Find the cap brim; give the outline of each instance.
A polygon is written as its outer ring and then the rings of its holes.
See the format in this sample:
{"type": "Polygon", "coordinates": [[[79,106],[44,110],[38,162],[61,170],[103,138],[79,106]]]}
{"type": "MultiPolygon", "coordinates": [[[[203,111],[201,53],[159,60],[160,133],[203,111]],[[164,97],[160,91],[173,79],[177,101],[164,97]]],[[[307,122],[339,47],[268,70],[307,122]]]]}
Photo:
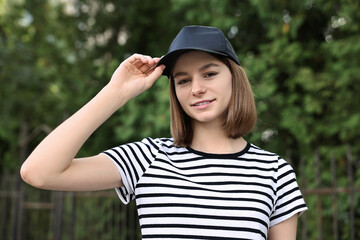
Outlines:
{"type": "Polygon", "coordinates": [[[195,48],[184,48],[186,49],[181,49],[170,52],[161,58],[157,65],[157,66],[161,65],[165,65],[166,67],[163,72],[162,75],[167,76],[169,79],[171,72],[172,68],[176,61],[178,57],[179,57],[183,54],[190,51],[201,51],[209,53],[218,54],[216,55],[228,56],[225,54],[220,52],[208,50],[209,49],[195,48]]]}

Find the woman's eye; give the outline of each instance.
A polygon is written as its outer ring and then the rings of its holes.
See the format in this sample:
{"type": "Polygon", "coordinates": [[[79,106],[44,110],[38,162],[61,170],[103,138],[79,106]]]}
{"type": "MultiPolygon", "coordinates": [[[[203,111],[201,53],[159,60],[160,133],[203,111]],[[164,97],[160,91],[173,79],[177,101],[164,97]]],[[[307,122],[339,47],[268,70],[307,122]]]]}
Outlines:
{"type": "Polygon", "coordinates": [[[211,72],[207,73],[203,76],[206,78],[208,78],[216,76],[218,74],[215,72],[211,72]]]}
{"type": "Polygon", "coordinates": [[[177,80],[178,85],[182,85],[187,83],[188,82],[190,81],[187,79],[182,79],[178,81],[177,80]]]}

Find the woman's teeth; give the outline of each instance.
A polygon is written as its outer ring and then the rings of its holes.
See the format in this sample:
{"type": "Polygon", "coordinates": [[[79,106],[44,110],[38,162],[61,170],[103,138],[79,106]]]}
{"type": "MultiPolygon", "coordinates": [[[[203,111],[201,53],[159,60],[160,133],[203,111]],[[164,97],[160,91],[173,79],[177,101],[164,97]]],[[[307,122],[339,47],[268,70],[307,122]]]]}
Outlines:
{"type": "Polygon", "coordinates": [[[212,101],[206,101],[202,102],[199,103],[193,105],[195,106],[199,106],[210,103],[212,101]]]}

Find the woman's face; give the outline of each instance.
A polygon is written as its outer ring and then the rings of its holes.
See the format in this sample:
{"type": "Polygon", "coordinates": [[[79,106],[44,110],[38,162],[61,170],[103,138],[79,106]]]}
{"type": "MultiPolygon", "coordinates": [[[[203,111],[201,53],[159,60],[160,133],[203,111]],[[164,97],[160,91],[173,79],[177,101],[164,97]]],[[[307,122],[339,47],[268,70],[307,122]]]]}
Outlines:
{"type": "Polygon", "coordinates": [[[200,51],[191,51],[180,56],[175,65],[173,71],[173,79],[175,87],[175,92],[180,105],[187,115],[193,119],[194,123],[215,123],[222,124],[222,116],[227,109],[231,98],[232,90],[232,76],[228,67],[221,61],[215,57],[207,53],[200,51]]]}

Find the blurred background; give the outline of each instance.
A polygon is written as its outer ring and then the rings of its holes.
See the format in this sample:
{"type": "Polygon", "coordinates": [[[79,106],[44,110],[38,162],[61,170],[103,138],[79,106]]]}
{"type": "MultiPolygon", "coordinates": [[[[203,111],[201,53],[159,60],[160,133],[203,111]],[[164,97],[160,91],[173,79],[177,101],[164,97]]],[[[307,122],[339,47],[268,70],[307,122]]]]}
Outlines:
{"type": "MultiPolygon", "coordinates": [[[[109,80],[113,72],[122,61],[133,53],[141,53],[156,56],[164,55],[177,32],[185,25],[210,25],[222,29],[234,47],[242,65],[246,70],[254,90],[258,113],[258,120],[255,130],[245,138],[260,147],[279,154],[292,164],[296,172],[299,184],[310,210],[299,218],[298,239],[360,239],[360,206],[359,202],[360,182],[360,4],[358,0],[309,0],[299,1],[273,0],[269,1],[253,0],[159,0],[155,1],[125,0],[0,0],[0,239],[141,239],[134,204],[124,206],[113,191],[87,192],[54,192],[35,189],[23,183],[19,176],[19,167],[36,145],[53,129],[93,97],[109,80]]],[[[148,91],[131,101],[95,132],[82,149],[78,156],[88,156],[129,141],[138,141],[145,137],[170,137],[168,79],[162,78],[148,91]]]]}

